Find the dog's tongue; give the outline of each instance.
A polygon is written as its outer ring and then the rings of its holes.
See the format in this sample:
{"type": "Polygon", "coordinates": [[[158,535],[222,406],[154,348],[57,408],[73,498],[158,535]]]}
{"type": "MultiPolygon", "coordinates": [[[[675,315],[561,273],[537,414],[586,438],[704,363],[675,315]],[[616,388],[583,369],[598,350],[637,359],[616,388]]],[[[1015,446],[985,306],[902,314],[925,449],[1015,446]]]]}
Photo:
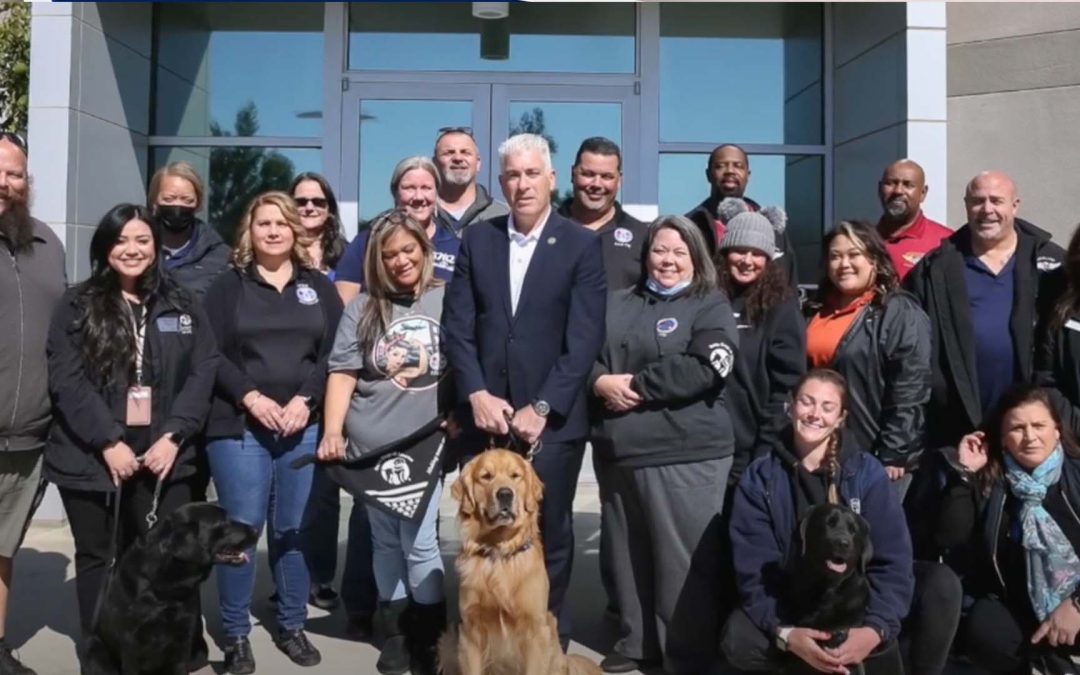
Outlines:
{"type": "Polygon", "coordinates": [[[828,569],[836,573],[841,574],[845,572],[847,568],[847,563],[843,562],[836,562],[831,560],[827,560],[826,565],[828,569]]]}

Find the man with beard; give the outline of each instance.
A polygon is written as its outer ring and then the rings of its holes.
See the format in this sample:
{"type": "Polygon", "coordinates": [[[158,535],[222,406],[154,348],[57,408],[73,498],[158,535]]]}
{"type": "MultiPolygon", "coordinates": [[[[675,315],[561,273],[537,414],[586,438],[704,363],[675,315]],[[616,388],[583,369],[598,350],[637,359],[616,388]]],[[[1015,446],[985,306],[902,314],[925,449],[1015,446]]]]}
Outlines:
{"type": "Polygon", "coordinates": [[[928,192],[922,167],[912,160],[902,159],[893,163],[886,168],[879,183],[879,197],[884,211],[877,226],[901,282],[925,254],[937,248],[941,241],[953,234],[950,229],[926,217],[920,208],[928,192]]]}
{"type": "Polygon", "coordinates": [[[205,189],[201,178],[192,166],[185,162],[173,162],[158,170],[151,178],[148,195],[148,202],[163,226],[163,260],[167,272],[176,283],[201,298],[217,275],[227,267],[231,251],[216,231],[195,215],[204,202],[205,189]]]}
{"type": "Polygon", "coordinates": [[[558,213],[598,233],[602,240],[605,269],[609,293],[636,284],[642,275],[641,259],[646,230],[645,224],[625,212],[616,199],[621,185],[621,151],[617,144],[605,137],[591,137],[584,141],[577,152],[572,170],[573,195],[560,206],[558,213]]]}
{"type": "MultiPolygon", "coordinates": [[[[1065,254],[1047,232],[1017,217],[1020,201],[1014,181],[1001,171],[986,171],[975,176],[967,185],[964,198],[968,222],[926,255],[908,276],[905,285],[914,293],[931,320],[933,351],[931,397],[927,410],[926,452],[906,503],[911,514],[932,512],[931,502],[939,497],[937,478],[942,458],[955,464],[955,448],[963,436],[980,428],[1001,395],[1015,383],[1032,381],[1036,348],[1036,321],[1048,313],[1053,302],[1054,269],[1060,267],[1065,254]],[[926,472],[927,464],[939,467],[926,472]]],[[[914,515],[909,520],[917,549],[925,555],[937,555],[926,527],[933,520],[914,515]]]]}
{"type": "MultiPolygon", "coordinates": [[[[761,207],[757,202],[745,196],[751,173],[747,154],[739,145],[725,144],[715,148],[710,155],[705,174],[711,187],[710,196],[685,215],[702,230],[711,255],[715,255],[719,243],[723,238],[725,223],[719,209],[721,202],[726,198],[738,198],[745,202],[750,211],[759,211],[761,207]]],[[[786,271],[789,282],[793,285],[798,283],[795,253],[785,229],[776,233],[776,251],[774,257],[786,271]]]]}
{"type": "Polygon", "coordinates": [[[45,343],[52,314],[64,291],[66,279],[64,250],[57,236],[43,223],[30,216],[26,145],[17,135],[0,133],[0,249],[0,315],[4,320],[5,331],[0,332],[0,675],[34,675],[34,671],[22,665],[3,640],[13,569],[13,559],[21,543],[31,516],[40,501],[45,485],[42,479],[42,454],[51,419],[45,343]]]}
{"type": "Polygon", "coordinates": [[[508,214],[509,210],[505,204],[493,199],[482,185],[478,185],[476,180],[481,164],[478,149],[469,129],[462,127],[454,127],[441,130],[435,144],[433,159],[439,170],[442,179],[436,216],[437,223],[460,238],[465,228],[472,223],[508,214]]]}

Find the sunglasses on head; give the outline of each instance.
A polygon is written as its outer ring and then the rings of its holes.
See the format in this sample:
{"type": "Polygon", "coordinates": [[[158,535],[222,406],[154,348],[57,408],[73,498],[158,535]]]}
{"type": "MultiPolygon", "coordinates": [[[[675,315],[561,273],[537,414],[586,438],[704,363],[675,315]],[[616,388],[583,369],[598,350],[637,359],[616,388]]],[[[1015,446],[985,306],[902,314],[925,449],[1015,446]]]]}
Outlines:
{"type": "Polygon", "coordinates": [[[459,133],[467,135],[471,137],[473,136],[473,131],[471,127],[467,126],[449,126],[447,127],[443,127],[438,130],[438,134],[440,138],[448,134],[455,133],[459,133]]]}
{"type": "Polygon", "coordinates": [[[19,134],[11,132],[0,132],[0,141],[8,141],[15,145],[22,151],[25,156],[28,152],[28,147],[24,138],[19,134]]]}
{"type": "Polygon", "coordinates": [[[328,204],[328,199],[322,198],[294,197],[294,202],[300,207],[304,207],[311,204],[318,208],[327,208],[328,204]]]}

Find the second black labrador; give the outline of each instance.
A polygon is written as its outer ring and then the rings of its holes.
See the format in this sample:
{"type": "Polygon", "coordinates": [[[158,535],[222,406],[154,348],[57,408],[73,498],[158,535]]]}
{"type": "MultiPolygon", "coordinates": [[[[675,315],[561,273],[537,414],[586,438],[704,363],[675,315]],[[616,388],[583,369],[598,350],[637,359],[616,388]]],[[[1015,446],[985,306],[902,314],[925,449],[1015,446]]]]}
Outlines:
{"type": "Polygon", "coordinates": [[[89,639],[84,656],[83,675],[184,675],[197,619],[199,587],[208,577],[215,564],[241,564],[248,559],[245,551],[257,543],[257,532],[250,526],[229,520],[221,507],[207,503],[191,503],[177,509],[126,551],[117,563],[110,583],[103,591],[93,635],[89,639]]]}
{"type": "Polygon", "coordinates": [[[867,521],[846,506],[830,504],[814,506],[804,517],[800,525],[801,551],[792,576],[795,625],[830,632],[831,639],[823,643],[822,647],[836,647],[846,641],[848,629],[862,625],[869,593],[866,569],[873,554],[867,521]]]}

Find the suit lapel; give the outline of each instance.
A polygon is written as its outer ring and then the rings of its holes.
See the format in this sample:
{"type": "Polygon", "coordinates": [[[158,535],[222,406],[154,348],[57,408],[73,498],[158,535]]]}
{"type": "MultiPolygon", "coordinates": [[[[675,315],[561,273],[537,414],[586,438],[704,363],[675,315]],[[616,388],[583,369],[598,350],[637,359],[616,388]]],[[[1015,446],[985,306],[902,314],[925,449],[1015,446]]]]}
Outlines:
{"type": "MultiPolygon", "coordinates": [[[[523,309],[540,284],[546,279],[551,277],[548,268],[557,255],[558,243],[561,233],[563,219],[552,210],[540,236],[526,272],[517,306],[518,311],[514,316],[514,320],[521,315],[523,309]]],[[[506,287],[509,289],[509,279],[506,287]]]]}
{"type": "Polygon", "coordinates": [[[513,315],[510,291],[509,256],[510,241],[508,232],[509,222],[507,216],[491,223],[495,229],[493,251],[491,263],[494,267],[495,281],[496,288],[500,289],[502,303],[508,322],[513,320],[513,315]]]}

